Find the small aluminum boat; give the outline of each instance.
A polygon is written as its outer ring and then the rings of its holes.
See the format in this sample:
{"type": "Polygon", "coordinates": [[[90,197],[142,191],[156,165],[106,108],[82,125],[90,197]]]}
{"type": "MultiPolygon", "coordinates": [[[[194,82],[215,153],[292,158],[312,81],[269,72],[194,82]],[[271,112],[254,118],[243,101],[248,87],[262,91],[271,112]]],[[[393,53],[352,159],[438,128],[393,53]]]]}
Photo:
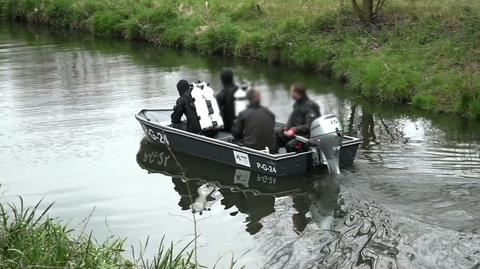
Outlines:
{"type": "MultiPolygon", "coordinates": [[[[170,118],[172,110],[168,109],[149,110],[145,109],[136,114],[136,118],[140,123],[149,141],[154,144],[168,146],[173,152],[179,152],[256,172],[277,176],[282,176],[302,174],[317,167],[327,167],[335,172],[339,167],[352,164],[361,141],[357,138],[347,136],[343,136],[343,130],[339,124],[338,118],[334,115],[323,116],[312,123],[312,133],[320,134],[310,139],[312,145],[309,151],[299,153],[291,152],[286,152],[284,148],[280,148],[279,153],[274,154],[241,146],[231,142],[233,138],[229,132],[220,132],[213,137],[196,134],[172,126],[170,118]]],[[[279,122],[277,126],[283,126],[279,122]]]]}

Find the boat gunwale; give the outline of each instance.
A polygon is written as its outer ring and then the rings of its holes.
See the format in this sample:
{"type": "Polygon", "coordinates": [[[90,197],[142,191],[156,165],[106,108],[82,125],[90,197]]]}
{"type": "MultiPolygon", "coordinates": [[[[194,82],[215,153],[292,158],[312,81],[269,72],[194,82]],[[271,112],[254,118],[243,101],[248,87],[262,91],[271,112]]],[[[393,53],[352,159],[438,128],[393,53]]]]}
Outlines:
{"type": "MultiPolygon", "coordinates": [[[[249,148],[228,142],[222,140],[209,137],[193,133],[176,128],[165,125],[160,122],[153,122],[147,119],[144,113],[146,111],[172,111],[172,109],[143,109],[137,113],[136,112],[135,118],[140,122],[147,125],[157,128],[163,129],[177,134],[195,139],[212,144],[226,147],[233,150],[239,150],[255,155],[277,161],[288,159],[292,159],[303,155],[307,155],[313,153],[310,151],[300,153],[290,152],[291,153],[274,154],[268,153],[258,150],[249,148]],[[144,117],[141,116],[142,113],[144,117]]],[[[358,138],[347,136],[343,136],[351,140],[344,143],[342,143],[342,147],[361,143],[361,140],[358,138]]]]}

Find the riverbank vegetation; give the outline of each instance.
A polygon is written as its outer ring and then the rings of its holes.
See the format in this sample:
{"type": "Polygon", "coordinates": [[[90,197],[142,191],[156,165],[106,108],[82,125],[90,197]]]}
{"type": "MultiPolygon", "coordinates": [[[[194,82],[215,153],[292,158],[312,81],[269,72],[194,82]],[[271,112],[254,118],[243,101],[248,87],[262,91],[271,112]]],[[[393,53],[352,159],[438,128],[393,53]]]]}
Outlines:
{"type": "Polygon", "coordinates": [[[57,220],[48,217],[47,212],[51,206],[42,211],[38,210],[40,203],[33,207],[25,208],[20,198],[20,206],[11,205],[5,206],[0,203],[0,268],[8,269],[25,268],[122,268],[167,269],[198,268],[192,261],[192,253],[187,253],[185,249],[175,254],[173,244],[165,248],[162,244],[155,258],[149,261],[143,257],[143,252],[131,259],[125,258],[124,253],[125,240],[113,238],[103,243],[99,243],[89,234],[85,234],[83,229],[79,231],[72,230],[65,225],[60,224],[57,220]]]}
{"type": "Polygon", "coordinates": [[[389,103],[408,103],[426,110],[454,112],[473,118],[480,118],[480,1],[472,0],[431,0],[417,1],[401,0],[373,1],[373,4],[383,2],[383,7],[376,10],[374,4],[373,14],[364,11],[361,0],[356,0],[357,8],[353,7],[350,0],[283,0],[279,1],[259,0],[234,1],[228,0],[193,1],[189,0],[0,0],[0,12],[6,18],[88,31],[100,35],[146,40],[164,46],[192,49],[208,54],[244,57],[300,67],[329,74],[334,77],[346,81],[348,86],[373,100],[389,103]]]}

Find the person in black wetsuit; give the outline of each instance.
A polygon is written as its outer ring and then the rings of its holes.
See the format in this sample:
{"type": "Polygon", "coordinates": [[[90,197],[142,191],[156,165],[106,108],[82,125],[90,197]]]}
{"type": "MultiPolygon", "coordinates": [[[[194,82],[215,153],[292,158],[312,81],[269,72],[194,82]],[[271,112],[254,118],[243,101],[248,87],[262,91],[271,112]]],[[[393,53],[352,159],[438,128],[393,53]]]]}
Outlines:
{"type": "Polygon", "coordinates": [[[242,111],[234,122],[231,130],[233,137],[237,139],[242,144],[247,147],[259,150],[264,150],[267,146],[271,154],[277,151],[275,140],[275,132],[274,128],[275,124],[275,117],[271,111],[260,105],[261,96],[259,91],[255,90],[251,90],[247,92],[247,98],[249,101],[249,105],[246,110],[242,111]]]}
{"type": "Polygon", "coordinates": [[[197,134],[201,133],[201,128],[197,114],[195,108],[193,104],[193,100],[190,93],[191,89],[190,83],[186,80],[180,80],[177,84],[177,89],[180,96],[177,100],[175,105],[173,109],[174,110],[171,116],[171,121],[174,127],[178,128],[182,128],[182,124],[181,119],[184,114],[187,120],[186,125],[186,129],[188,132],[197,133],[197,134]]]}
{"type": "Polygon", "coordinates": [[[284,146],[288,143],[288,147],[294,146],[292,141],[296,134],[308,138],[310,137],[310,128],[313,121],[321,116],[318,104],[311,100],[306,93],[306,86],[302,83],[298,82],[291,85],[291,93],[292,97],[295,101],[292,112],[289,117],[286,127],[281,130],[277,131],[277,140],[280,146],[284,146]]]}
{"type": "Polygon", "coordinates": [[[224,123],[224,130],[230,133],[235,116],[234,94],[238,87],[234,84],[233,74],[232,70],[226,68],[221,74],[221,80],[224,88],[220,91],[216,97],[217,101],[224,123]]]}

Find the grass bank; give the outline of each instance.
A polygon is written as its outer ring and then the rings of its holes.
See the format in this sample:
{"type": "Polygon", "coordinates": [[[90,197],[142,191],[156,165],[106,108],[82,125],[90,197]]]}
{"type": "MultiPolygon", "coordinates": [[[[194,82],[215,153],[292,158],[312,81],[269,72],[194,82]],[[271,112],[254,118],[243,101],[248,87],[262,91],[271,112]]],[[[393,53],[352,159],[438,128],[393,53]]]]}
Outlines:
{"type": "Polygon", "coordinates": [[[388,0],[375,25],[365,25],[358,20],[351,10],[350,1],[342,0],[281,0],[277,1],[261,0],[254,1],[212,0],[206,1],[182,0],[0,0],[0,14],[7,18],[83,30],[105,36],[116,36],[128,39],[142,39],[164,46],[192,49],[208,54],[244,57],[297,66],[301,68],[323,72],[348,82],[349,87],[374,100],[389,103],[408,103],[427,110],[454,112],[473,118],[480,118],[480,0],[424,0],[420,1],[400,0],[388,0]]]}
{"type": "Polygon", "coordinates": [[[5,206],[0,203],[0,268],[8,269],[25,268],[62,268],[66,269],[73,268],[115,268],[170,269],[197,268],[192,261],[192,254],[184,251],[174,254],[173,245],[165,247],[161,244],[158,254],[153,260],[148,261],[141,255],[128,259],[123,256],[125,241],[113,238],[103,243],[99,243],[93,239],[91,234],[86,234],[82,231],[71,230],[66,225],[62,225],[57,221],[45,215],[50,207],[43,211],[38,210],[39,204],[33,207],[25,208],[20,198],[20,206],[11,205],[5,206]]]}

